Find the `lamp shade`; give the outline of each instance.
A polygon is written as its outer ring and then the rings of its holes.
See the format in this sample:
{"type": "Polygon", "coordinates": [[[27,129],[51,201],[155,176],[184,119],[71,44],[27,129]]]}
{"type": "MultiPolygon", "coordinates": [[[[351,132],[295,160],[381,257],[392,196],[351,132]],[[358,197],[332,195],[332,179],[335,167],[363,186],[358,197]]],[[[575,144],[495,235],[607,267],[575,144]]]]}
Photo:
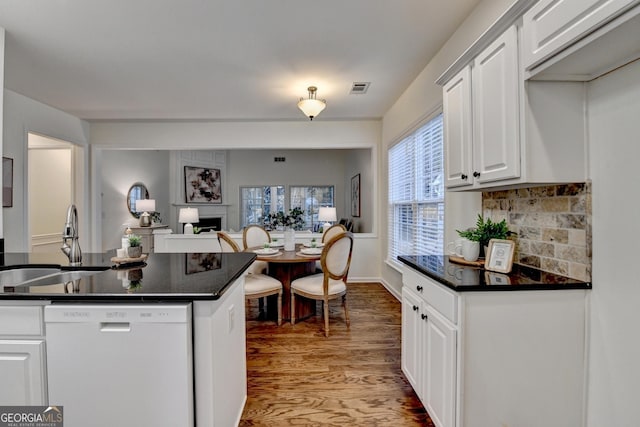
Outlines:
{"type": "Polygon", "coordinates": [[[178,221],[181,223],[194,223],[199,221],[199,218],[198,209],[194,208],[181,208],[179,212],[179,217],[178,221]]]}
{"type": "Polygon", "coordinates": [[[308,117],[312,120],[321,112],[325,109],[327,103],[323,100],[316,99],[316,94],[317,88],[314,86],[309,86],[308,91],[309,96],[307,99],[301,98],[297,105],[300,110],[308,117]]]}
{"type": "Polygon", "coordinates": [[[329,222],[338,220],[337,219],[336,208],[334,207],[321,207],[319,208],[318,219],[320,221],[329,222]]]}
{"type": "Polygon", "coordinates": [[[156,208],[156,201],[153,199],[140,199],[136,201],[135,206],[136,212],[140,213],[147,212],[155,212],[156,208]]]}
{"type": "Polygon", "coordinates": [[[322,100],[314,99],[304,99],[298,102],[298,107],[308,118],[312,119],[325,109],[326,105],[322,100]]]}

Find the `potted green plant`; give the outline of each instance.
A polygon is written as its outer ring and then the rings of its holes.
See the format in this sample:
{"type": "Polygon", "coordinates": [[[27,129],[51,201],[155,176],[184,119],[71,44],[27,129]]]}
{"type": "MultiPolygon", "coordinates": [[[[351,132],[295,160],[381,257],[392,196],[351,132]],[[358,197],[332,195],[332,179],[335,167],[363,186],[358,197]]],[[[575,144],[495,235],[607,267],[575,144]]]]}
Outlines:
{"type": "Polygon", "coordinates": [[[130,234],[128,239],[129,243],[129,247],[127,248],[128,256],[131,258],[139,258],[142,254],[141,237],[134,234],[130,234]]]}
{"type": "Polygon", "coordinates": [[[480,248],[480,256],[484,256],[487,247],[491,239],[507,239],[509,236],[517,234],[509,230],[506,220],[503,220],[499,222],[494,222],[489,218],[485,220],[479,213],[477,218],[476,227],[461,231],[456,229],[460,237],[479,242],[480,248]]]}

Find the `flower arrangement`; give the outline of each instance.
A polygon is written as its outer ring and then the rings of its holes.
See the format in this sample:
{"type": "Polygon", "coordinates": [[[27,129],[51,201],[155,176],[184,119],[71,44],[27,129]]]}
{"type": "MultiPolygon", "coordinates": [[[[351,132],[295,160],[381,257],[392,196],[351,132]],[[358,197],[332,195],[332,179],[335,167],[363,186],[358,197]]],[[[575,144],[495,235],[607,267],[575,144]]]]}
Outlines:
{"type": "Polygon", "coordinates": [[[263,220],[265,227],[275,230],[279,227],[292,228],[295,230],[302,230],[305,225],[304,216],[304,211],[299,208],[292,208],[286,216],[282,211],[275,213],[266,214],[263,220]]]}

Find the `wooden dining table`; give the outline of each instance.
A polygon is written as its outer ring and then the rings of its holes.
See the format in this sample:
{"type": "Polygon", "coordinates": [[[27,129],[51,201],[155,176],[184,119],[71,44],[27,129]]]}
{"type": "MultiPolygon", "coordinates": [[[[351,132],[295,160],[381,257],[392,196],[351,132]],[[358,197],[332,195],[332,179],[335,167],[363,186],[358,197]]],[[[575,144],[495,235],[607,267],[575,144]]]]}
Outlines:
{"type": "MultiPolygon", "coordinates": [[[[265,255],[255,251],[263,248],[261,247],[255,247],[247,248],[244,252],[254,252],[257,256],[257,260],[268,262],[268,275],[277,279],[283,284],[282,313],[282,319],[291,319],[290,303],[291,297],[291,282],[301,277],[314,274],[316,273],[316,261],[320,259],[321,255],[305,255],[299,251],[305,247],[303,244],[296,244],[294,251],[285,251],[282,247],[276,248],[279,252],[274,255],[265,255]]],[[[300,297],[296,299],[296,319],[302,319],[314,315],[316,311],[316,301],[309,299],[300,297]]],[[[275,299],[268,299],[267,308],[267,313],[275,313],[277,304],[275,299]]]]}

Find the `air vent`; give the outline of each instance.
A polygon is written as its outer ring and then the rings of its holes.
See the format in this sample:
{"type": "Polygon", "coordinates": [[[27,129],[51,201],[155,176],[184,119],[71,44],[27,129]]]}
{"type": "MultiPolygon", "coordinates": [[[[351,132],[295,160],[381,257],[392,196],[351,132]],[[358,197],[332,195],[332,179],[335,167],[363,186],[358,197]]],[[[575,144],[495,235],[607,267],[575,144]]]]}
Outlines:
{"type": "Polygon", "coordinates": [[[284,157],[274,157],[274,162],[285,162],[286,160],[286,158],[284,157]]]}
{"type": "Polygon", "coordinates": [[[351,89],[350,94],[362,94],[366,93],[370,85],[370,82],[354,82],[351,89]]]}

